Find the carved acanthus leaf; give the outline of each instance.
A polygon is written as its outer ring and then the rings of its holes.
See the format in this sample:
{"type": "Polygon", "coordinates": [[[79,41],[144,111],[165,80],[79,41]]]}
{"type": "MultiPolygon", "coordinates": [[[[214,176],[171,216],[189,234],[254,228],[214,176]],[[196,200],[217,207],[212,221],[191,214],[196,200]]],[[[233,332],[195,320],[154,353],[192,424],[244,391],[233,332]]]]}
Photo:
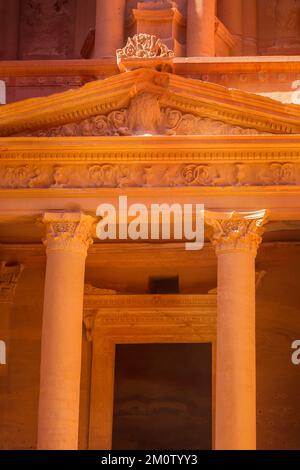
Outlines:
{"type": "Polygon", "coordinates": [[[95,221],[93,217],[80,213],[56,213],[45,213],[42,220],[45,225],[46,235],[43,242],[47,249],[47,252],[76,252],[86,255],[88,247],[93,243],[92,234],[92,227],[95,221]]]}
{"type": "Polygon", "coordinates": [[[241,213],[233,212],[229,214],[216,214],[207,212],[205,222],[212,227],[211,240],[216,249],[217,254],[221,253],[239,251],[246,251],[256,254],[258,247],[262,240],[263,226],[267,220],[267,214],[265,210],[257,212],[242,214],[241,213]]]}
{"type": "Polygon", "coordinates": [[[117,50],[117,57],[118,61],[122,59],[136,59],[147,58],[147,59],[167,57],[174,57],[174,52],[167,47],[161,40],[154,35],[146,34],[135,34],[132,38],[128,37],[127,43],[125,47],[117,50]]]}

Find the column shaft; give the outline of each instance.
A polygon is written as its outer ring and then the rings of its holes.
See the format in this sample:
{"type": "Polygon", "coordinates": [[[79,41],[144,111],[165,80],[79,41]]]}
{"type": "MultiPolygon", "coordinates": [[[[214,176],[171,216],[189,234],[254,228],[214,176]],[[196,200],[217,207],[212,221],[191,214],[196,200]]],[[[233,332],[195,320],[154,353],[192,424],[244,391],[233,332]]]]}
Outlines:
{"type": "Polygon", "coordinates": [[[255,255],[251,252],[236,253],[219,253],[218,258],[218,304],[217,337],[216,402],[216,449],[256,449],[256,367],[255,344],[255,255]]]}
{"type": "Polygon", "coordinates": [[[88,243],[88,234],[84,233],[87,227],[81,230],[81,218],[91,219],[91,217],[74,214],[70,217],[65,213],[60,220],[55,213],[56,220],[52,221],[49,216],[45,223],[49,224],[49,231],[47,239],[47,262],[46,269],[42,334],[38,428],[38,449],[78,449],[79,404],[81,365],[82,324],[85,262],[88,243]]]}
{"type": "Polygon", "coordinates": [[[91,392],[91,408],[89,442],[89,449],[92,450],[100,449],[105,450],[112,450],[113,416],[114,388],[115,352],[115,345],[107,343],[103,340],[93,342],[93,364],[91,392]]]}
{"type": "Polygon", "coordinates": [[[206,213],[206,222],[213,227],[212,241],[215,246],[218,259],[218,281],[217,296],[218,302],[216,372],[216,410],[215,449],[220,450],[254,450],[256,446],[256,360],[255,337],[255,259],[258,247],[261,242],[262,227],[266,220],[266,210],[248,213],[206,213]]]}
{"type": "Polygon", "coordinates": [[[115,56],[116,50],[124,46],[124,30],[125,14],[126,0],[108,0],[110,1],[97,0],[96,5],[96,29],[95,42],[94,57],[97,58],[115,56]]]}
{"type": "Polygon", "coordinates": [[[244,42],[243,51],[244,55],[253,56],[257,55],[257,0],[243,0],[243,30],[244,42]]]}
{"type": "Polygon", "coordinates": [[[215,56],[215,16],[216,12],[214,0],[188,0],[187,27],[187,51],[186,53],[187,57],[204,56],[215,56]]]}
{"type": "Polygon", "coordinates": [[[1,14],[0,23],[0,52],[2,60],[13,60],[18,58],[19,34],[20,5],[20,0],[12,0],[6,1],[2,0],[0,3],[0,16],[1,14]]]}
{"type": "Polygon", "coordinates": [[[225,25],[228,29],[232,35],[236,43],[235,54],[236,56],[242,55],[243,49],[243,0],[231,0],[229,3],[228,0],[220,0],[219,4],[219,16],[221,20],[225,25]]]}

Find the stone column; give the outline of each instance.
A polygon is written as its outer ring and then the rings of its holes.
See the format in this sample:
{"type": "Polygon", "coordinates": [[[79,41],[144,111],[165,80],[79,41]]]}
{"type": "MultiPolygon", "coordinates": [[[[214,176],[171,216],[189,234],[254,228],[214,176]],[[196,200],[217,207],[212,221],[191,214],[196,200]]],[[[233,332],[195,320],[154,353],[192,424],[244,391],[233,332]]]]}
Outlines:
{"type": "Polygon", "coordinates": [[[10,350],[10,340],[11,318],[11,311],[12,309],[15,291],[18,281],[23,270],[23,266],[19,264],[10,264],[3,261],[0,265],[0,336],[1,346],[0,367],[0,376],[7,376],[8,369],[10,350]]]}
{"type": "Polygon", "coordinates": [[[188,0],[187,25],[187,51],[186,53],[187,57],[204,56],[215,56],[215,16],[216,14],[215,1],[211,0],[188,0]]]}
{"type": "Polygon", "coordinates": [[[78,445],[79,400],[80,390],[81,356],[85,262],[88,247],[92,243],[91,234],[93,218],[81,213],[46,213],[43,219],[46,229],[46,237],[44,241],[46,248],[47,258],[45,284],[42,335],[38,429],[38,449],[77,449],[78,445]]]}
{"type": "Polygon", "coordinates": [[[217,331],[216,384],[216,415],[215,446],[216,450],[250,450],[256,448],[256,362],[255,339],[255,259],[258,247],[261,241],[262,227],[265,221],[265,211],[243,214],[235,213],[207,213],[206,223],[213,227],[212,241],[215,246],[218,259],[218,287],[217,292],[218,306],[217,331]]]}
{"type": "Polygon", "coordinates": [[[93,347],[92,376],[91,389],[91,404],[90,408],[91,412],[90,421],[89,444],[89,450],[95,450],[99,449],[106,450],[112,450],[113,418],[114,392],[115,351],[115,344],[104,338],[94,340],[93,347]]]}
{"type": "Polygon", "coordinates": [[[0,3],[0,54],[2,60],[14,60],[18,59],[19,33],[20,9],[20,0],[11,0],[7,1],[3,0],[0,3]]]}
{"type": "Polygon", "coordinates": [[[243,51],[244,55],[253,56],[257,55],[257,0],[243,0],[243,30],[244,42],[243,51]]]}
{"type": "Polygon", "coordinates": [[[96,27],[95,42],[94,57],[97,58],[115,56],[117,48],[123,48],[124,42],[124,32],[125,14],[126,0],[108,0],[110,1],[96,0],[96,27]]]}
{"type": "Polygon", "coordinates": [[[235,51],[234,50],[236,56],[242,55],[243,49],[243,0],[231,0],[229,3],[228,0],[220,0],[218,4],[218,16],[228,29],[232,35],[234,40],[236,44],[235,51]]]}

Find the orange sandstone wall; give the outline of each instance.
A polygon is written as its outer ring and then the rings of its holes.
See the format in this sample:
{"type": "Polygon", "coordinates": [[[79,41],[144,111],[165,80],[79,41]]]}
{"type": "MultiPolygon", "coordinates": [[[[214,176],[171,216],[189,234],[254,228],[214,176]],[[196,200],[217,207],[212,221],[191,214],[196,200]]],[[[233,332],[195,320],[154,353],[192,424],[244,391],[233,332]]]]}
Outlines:
{"type": "MultiPolygon", "coordinates": [[[[296,339],[300,339],[299,290],[300,266],[300,244],[262,245],[257,260],[257,269],[267,271],[257,292],[257,383],[258,387],[257,402],[258,447],[270,449],[300,449],[300,407],[299,400],[300,378],[300,366],[291,365],[291,343],[296,339]]],[[[37,416],[39,381],[40,342],[43,294],[44,268],[25,268],[16,293],[15,303],[11,316],[11,352],[9,358],[8,376],[0,377],[0,449],[30,449],[36,447],[37,416]]],[[[80,448],[86,448],[88,423],[91,349],[83,334],[83,340],[80,448]]]]}

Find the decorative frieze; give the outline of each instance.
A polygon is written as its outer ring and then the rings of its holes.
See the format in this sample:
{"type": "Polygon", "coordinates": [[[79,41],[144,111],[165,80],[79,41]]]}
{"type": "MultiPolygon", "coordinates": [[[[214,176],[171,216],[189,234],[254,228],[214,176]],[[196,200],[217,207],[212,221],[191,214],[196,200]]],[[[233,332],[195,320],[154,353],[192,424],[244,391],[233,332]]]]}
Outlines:
{"type": "Polygon", "coordinates": [[[124,294],[118,295],[103,295],[101,292],[96,295],[90,295],[86,294],[84,300],[84,322],[88,339],[92,341],[94,330],[102,335],[105,328],[114,328],[117,335],[119,328],[124,332],[123,326],[129,327],[126,335],[134,333],[131,328],[144,328],[148,329],[160,327],[163,335],[163,331],[166,327],[175,326],[186,328],[195,328],[195,332],[201,334],[202,328],[214,334],[215,330],[216,316],[216,309],[217,303],[215,294],[199,295],[162,295],[156,294],[128,295],[124,294]]]}
{"type": "Polygon", "coordinates": [[[138,163],[126,164],[108,162],[93,164],[62,164],[58,165],[42,164],[6,164],[0,165],[0,189],[64,188],[70,189],[83,188],[114,188],[147,187],[205,187],[252,186],[256,187],[281,186],[300,186],[300,164],[287,162],[261,163],[196,163],[168,164],[138,163]]]}

